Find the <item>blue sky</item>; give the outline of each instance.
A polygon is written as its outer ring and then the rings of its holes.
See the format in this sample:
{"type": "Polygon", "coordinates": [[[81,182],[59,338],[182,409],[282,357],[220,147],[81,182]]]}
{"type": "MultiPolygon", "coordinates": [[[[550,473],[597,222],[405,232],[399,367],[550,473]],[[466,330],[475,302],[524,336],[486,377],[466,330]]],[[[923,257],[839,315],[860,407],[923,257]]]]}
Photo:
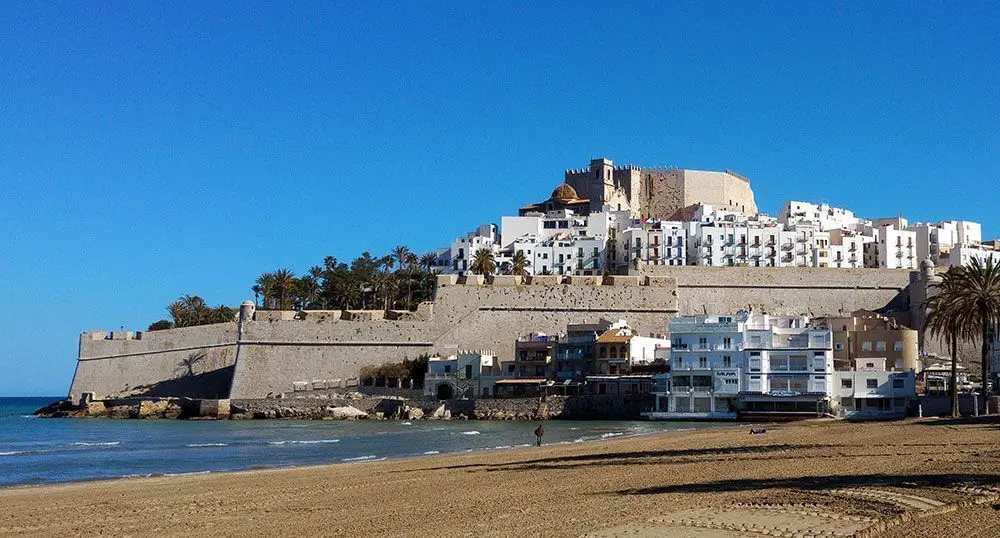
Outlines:
{"type": "Polygon", "coordinates": [[[958,218],[982,221],[986,237],[1000,235],[997,182],[1000,8],[989,3],[637,3],[611,8],[601,3],[456,3],[348,4],[3,2],[0,6],[0,332],[0,395],[64,395],[71,381],[80,331],[145,326],[165,316],[164,305],[183,293],[200,294],[212,303],[239,304],[257,275],[283,266],[301,272],[328,254],[346,260],[365,250],[381,253],[400,243],[420,253],[449,243],[456,235],[546,197],[568,168],[583,167],[596,155],[626,163],[736,170],[751,178],[760,208],[774,215],[785,199],[826,200],[869,217],[903,215],[915,220],[958,218]]]}

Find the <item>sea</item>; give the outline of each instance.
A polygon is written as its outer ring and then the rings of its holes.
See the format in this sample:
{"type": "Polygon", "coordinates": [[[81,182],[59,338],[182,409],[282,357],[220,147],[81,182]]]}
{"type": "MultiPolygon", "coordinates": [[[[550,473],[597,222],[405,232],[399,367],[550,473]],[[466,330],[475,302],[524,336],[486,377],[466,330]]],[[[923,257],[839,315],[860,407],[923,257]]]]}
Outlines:
{"type": "MultiPolygon", "coordinates": [[[[115,478],[183,475],[348,462],[368,462],[397,458],[480,451],[519,449],[535,445],[534,431],[539,423],[516,421],[381,421],[306,421],[280,420],[218,421],[79,419],[36,418],[31,413],[58,398],[0,398],[0,488],[115,478]]],[[[614,438],[717,426],[713,423],[626,421],[545,421],[544,444],[595,442],[614,438]]]]}

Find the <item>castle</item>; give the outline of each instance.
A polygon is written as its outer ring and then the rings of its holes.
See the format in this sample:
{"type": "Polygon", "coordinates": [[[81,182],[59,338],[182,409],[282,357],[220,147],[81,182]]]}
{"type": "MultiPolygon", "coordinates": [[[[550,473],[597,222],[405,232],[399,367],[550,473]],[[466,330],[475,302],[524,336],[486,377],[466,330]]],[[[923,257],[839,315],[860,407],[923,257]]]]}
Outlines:
{"type": "Polygon", "coordinates": [[[722,210],[738,212],[748,216],[756,215],[758,211],[748,179],[730,170],[722,172],[689,170],[672,167],[639,167],[632,165],[617,166],[609,158],[592,159],[588,169],[565,170],[563,183],[556,188],[549,200],[521,208],[521,215],[534,211],[539,212],[568,209],[585,214],[606,211],[627,211],[631,217],[640,219],[685,220],[680,216],[697,204],[707,204],[722,210]]]}
{"type": "Polygon", "coordinates": [[[361,368],[430,353],[450,353],[459,348],[493,349],[500,357],[511,356],[518,336],[538,331],[555,334],[567,325],[626,318],[638,334],[664,334],[674,316],[734,312],[747,308],[767,314],[819,316],[874,309],[918,330],[925,351],[937,351],[935,342],[924,341],[922,304],[935,280],[935,261],[958,263],[967,257],[998,253],[980,240],[978,224],[960,221],[908,226],[904,218],[869,221],[832,207],[790,201],[777,220],[759,213],[749,181],[737,173],[620,166],[605,158],[592,160],[587,170],[569,170],[548,200],[522,208],[518,217],[504,217],[500,234],[496,225],[486,225],[439,252],[438,278],[434,301],[421,304],[415,312],[351,311],[255,311],[252,302],[242,305],[238,322],[147,332],[88,332],[81,335],[78,362],[69,397],[165,396],[260,398],[301,389],[349,386],[361,368]],[[474,251],[493,249],[501,275],[486,277],[469,273],[467,263],[474,251]],[[523,275],[504,274],[504,264],[526,253],[530,270],[523,275]],[[926,259],[917,267],[915,253],[926,259]]]}

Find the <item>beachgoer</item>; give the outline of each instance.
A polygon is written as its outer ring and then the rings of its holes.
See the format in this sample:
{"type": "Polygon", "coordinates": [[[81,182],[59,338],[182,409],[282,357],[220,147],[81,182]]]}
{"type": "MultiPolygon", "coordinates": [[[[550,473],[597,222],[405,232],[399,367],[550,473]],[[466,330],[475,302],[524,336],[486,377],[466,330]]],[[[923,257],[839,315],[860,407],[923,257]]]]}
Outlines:
{"type": "Polygon", "coordinates": [[[536,428],[535,432],[536,438],[536,446],[541,446],[542,444],[542,438],[544,434],[544,430],[541,424],[536,428]]]}

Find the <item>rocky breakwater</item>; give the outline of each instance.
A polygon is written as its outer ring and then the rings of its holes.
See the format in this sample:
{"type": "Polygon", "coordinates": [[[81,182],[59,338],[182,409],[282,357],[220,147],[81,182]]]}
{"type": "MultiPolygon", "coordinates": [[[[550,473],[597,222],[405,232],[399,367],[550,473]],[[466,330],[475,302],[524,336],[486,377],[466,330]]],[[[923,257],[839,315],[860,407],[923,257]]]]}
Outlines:
{"type": "Polygon", "coordinates": [[[275,398],[247,399],[128,398],[98,401],[85,401],[76,406],[67,400],[56,402],[37,411],[36,415],[43,417],[143,419],[219,419],[242,420],[267,419],[321,420],[441,420],[464,419],[487,420],[522,420],[529,421],[559,419],[637,419],[642,408],[650,404],[644,396],[612,395],[532,398],[458,400],[408,399],[402,397],[365,395],[357,392],[315,391],[307,395],[285,394],[275,398]]]}
{"type": "Polygon", "coordinates": [[[128,419],[230,419],[230,401],[226,399],[155,398],[150,399],[124,398],[125,399],[85,401],[77,405],[68,400],[57,401],[36,411],[35,416],[47,418],[105,418],[128,419]]]}

